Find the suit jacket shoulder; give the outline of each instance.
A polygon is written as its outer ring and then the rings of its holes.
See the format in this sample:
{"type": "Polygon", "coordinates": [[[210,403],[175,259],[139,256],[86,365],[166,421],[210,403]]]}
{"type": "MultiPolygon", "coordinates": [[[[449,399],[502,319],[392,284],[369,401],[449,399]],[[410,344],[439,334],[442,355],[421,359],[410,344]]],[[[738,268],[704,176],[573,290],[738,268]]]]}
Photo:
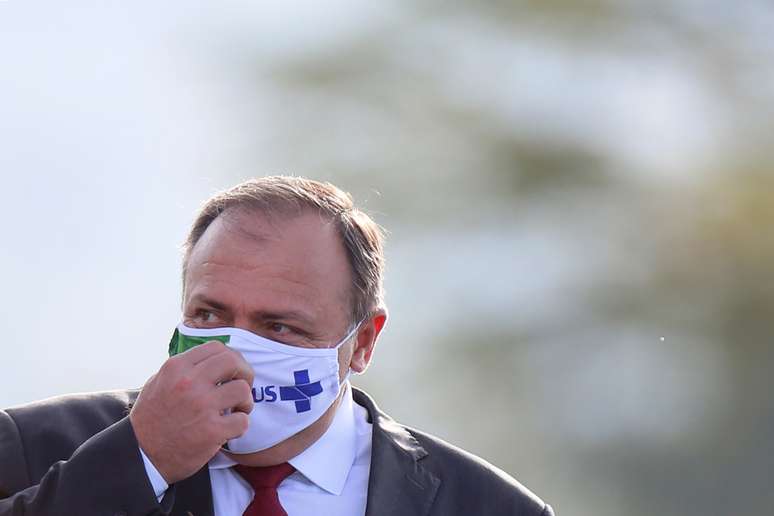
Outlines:
{"type": "Polygon", "coordinates": [[[508,474],[485,461],[436,437],[396,422],[379,409],[370,397],[356,388],[353,392],[356,401],[368,410],[373,427],[371,475],[366,516],[399,515],[436,515],[441,516],[470,515],[553,516],[552,508],[508,474]]]}
{"type": "Polygon", "coordinates": [[[412,428],[402,425],[429,454],[422,460],[425,467],[437,472],[443,479],[443,489],[452,493],[465,493],[458,502],[470,505],[468,514],[476,513],[481,514],[525,514],[546,515],[550,514],[550,509],[540,498],[510,475],[481,458],[446,442],[439,438],[412,428]],[[485,507],[492,507],[492,512],[484,511],[485,507]]]}
{"type": "Polygon", "coordinates": [[[157,514],[161,508],[147,479],[135,436],[127,416],[131,404],[137,395],[136,391],[118,391],[114,392],[62,396],[6,410],[0,412],[0,476],[0,516],[50,516],[66,514],[93,515],[144,515],[157,514]]]}
{"type": "MultiPolygon", "coordinates": [[[[9,428],[12,421],[22,447],[30,481],[35,484],[55,462],[69,459],[81,444],[96,434],[128,415],[129,410],[139,391],[111,391],[95,393],[62,395],[5,410],[5,428],[9,428]]],[[[0,453],[9,453],[12,448],[0,448],[0,453]]],[[[1,456],[0,463],[5,463],[1,456]]]]}

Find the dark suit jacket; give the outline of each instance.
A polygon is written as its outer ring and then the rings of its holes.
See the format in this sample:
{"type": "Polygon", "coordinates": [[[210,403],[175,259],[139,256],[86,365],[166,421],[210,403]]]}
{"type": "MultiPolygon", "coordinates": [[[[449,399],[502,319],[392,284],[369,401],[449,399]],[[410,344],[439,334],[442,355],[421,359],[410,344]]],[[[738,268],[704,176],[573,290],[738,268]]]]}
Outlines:
{"type": "MultiPolygon", "coordinates": [[[[204,467],[193,476],[172,486],[159,505],[146,475],[134,433],[127,416],[138,391],[113,392],[63,396],[0,412],[0,516],[144,516],[148,515],[213,516],[208,466],[204,467]]],[[[431,436],[399,424],[380,411],[371,398],[354,388],[355,401],[367,409],[373,426],[371,471],[369,482],[366,516],[469,516],[474,515],[553,516],[552,509],[511,477],[482,460],[431,436]]]]}

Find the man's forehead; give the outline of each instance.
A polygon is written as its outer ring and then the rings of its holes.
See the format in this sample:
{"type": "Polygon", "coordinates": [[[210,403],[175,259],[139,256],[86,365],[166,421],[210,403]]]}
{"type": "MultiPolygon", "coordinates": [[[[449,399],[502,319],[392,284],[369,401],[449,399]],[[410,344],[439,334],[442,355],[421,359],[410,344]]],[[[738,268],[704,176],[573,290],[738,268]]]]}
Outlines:
{"type": "Polygon", "coordinates": [[[227,247],[231,253],[236,252],[252,255],[267,252],[284,252],[291,261],[298,255],[303,255],[305,265],[311,268],[318,266],[330,268],[341,262],[348,262],[346,251],[333,223],[311,210],[299,212],[291,212],[286,215],[255,210],[240,209],[225,211],[210,224],[192,250],[190,257],[191,266],[221,252],[222,248],[227,247]]]}
{"type": "Polygon", "coordinates": [[[315,232],[321,231],[330,233],[330,235],[338,240],[333,221],[320,212],[311,208],[286,207],[274,210],[246,207],[237,207],[226,210],[215,219],[209,227],[218,227],[231,233],[259,242],[264,242],[279,239],[288,226],[302,220],[314,228],[315,232]]]}
{"type": "MultiPolygon", "coordinates": [[[[290,278],[319,290],[339,294],[335,297],[346,305],[350,303],[351,277],[349,263],[343,243],[333,224],[313,210],[287,213],[288,219],[279,214],[267,214],[260,210],[235,210],[225,212],[213,221],[192,250],[187,271],[188,281],[198,277],[215,262],[220,263],[229,262],[247,270],[258,266],[264,271],[290,278]]],[[[188,285],[186,290],[190,292],[193,285],[188,285]]]]}
{"type": "Polygon", "coordinates": [[[232,234],[260,243],[279,239],[282,226],[292,217],[298,216],[298,214],[283,217],[279,214],[257,209],[230,209],[223,213],[213,221],[208,231],[220,229],[232,234]]]}

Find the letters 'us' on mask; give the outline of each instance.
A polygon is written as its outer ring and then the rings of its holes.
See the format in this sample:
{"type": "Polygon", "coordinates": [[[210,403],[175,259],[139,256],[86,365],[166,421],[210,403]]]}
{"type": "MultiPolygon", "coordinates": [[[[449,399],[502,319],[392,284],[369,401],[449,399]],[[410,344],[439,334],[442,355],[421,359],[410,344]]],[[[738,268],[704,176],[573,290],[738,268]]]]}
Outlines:
{"type": "Polygon", "coordinates": [[[320,418],[336,399],[349,374],[340,383],[339,378],[338,349],[355,334],[359,324],[333,348],[307,348],[288,345],[265,338],[242,329],[229,327],[206,329],[191,328],[181,323],[177,327],[170,342],[169,351],[170,357],[208,341],[218,340],[241,354],[254,370],[255,376],[252,390],[254,409],[249,415],[248,429],[243,436],[228,441],[224,448],[233,453],[244,454],[260,451],[274,446],[309,426],[320,418]]]}

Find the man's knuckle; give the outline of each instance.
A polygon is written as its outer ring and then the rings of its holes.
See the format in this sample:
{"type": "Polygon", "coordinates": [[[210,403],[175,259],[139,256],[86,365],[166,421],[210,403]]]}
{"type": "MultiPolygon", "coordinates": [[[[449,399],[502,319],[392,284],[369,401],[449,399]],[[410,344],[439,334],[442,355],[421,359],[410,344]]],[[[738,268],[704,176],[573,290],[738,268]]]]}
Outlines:
{"type": "Polygon", "coordinates": [[[177,396],[184,395],[191,391],[194,381],[190,376],[184,375],[178,377],[174,382],[172,390],[177,396]]]}

